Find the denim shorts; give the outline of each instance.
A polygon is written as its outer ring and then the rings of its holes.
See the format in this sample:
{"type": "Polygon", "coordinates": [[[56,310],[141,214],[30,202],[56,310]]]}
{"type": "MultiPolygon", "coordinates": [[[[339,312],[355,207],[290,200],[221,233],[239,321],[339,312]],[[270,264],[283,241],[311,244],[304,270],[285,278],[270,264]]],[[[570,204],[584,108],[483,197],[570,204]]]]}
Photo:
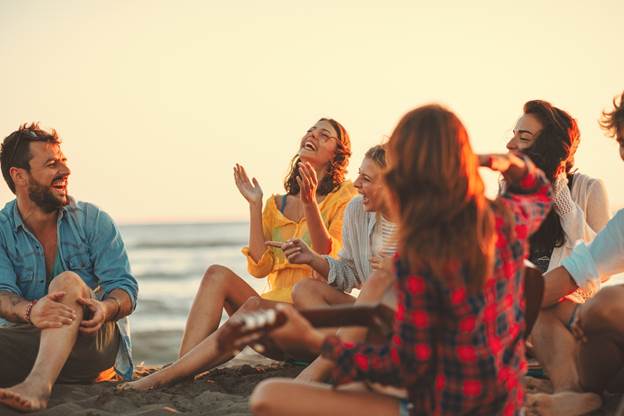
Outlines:
{"type": "Polygon", "coordinates": [[[411,406],[408,400],[406,399],[400,399],[399,402],[399,416],[409,416],[410,413],[409,410],[411,406]]]}
{"type": "Polygon", "coordinates": [[[581,304],[576,304],[568,321],[565,325],[568,330],[571,331],[572,329],[572,324],[574,323],[578,309],[581,304]]]}

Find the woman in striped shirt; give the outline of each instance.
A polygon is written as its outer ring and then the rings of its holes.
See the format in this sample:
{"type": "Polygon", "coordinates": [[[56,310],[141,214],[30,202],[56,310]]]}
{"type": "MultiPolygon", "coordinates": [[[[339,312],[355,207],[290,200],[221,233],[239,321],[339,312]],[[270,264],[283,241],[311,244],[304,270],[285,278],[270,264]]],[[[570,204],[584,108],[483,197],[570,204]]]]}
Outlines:
{"type": "MultiPolygon", "coordinates": [[[[343,246],[337,259],[327,255],[319,255],[298,239],[287,242],[284,246],[284,252],[289,262],[299,264],[307,264],[315,270],[317,279],[305,279],[296,284],[293,290],[293,300],[296,307],[300,309],[342,304],[384,302],[395,309],[396,303],[395,291],[391,286],[394,277],[386,271],[392,269],[383,263],[389,260],[396,250],[396,224],[390,220],[390,214],[384,198],[385,193],[382,179],[383,171],[386,167],[385,146],[377,145],[367,151],[358,172],[358,177],[354,183],[359,195],[352,200],[345,210],[342,233],[343,246]],[[362,289],[357,298],[349,294],[354,289],[362,289]]],[[[321,381],[330,373],[332,366],[332,362],[319,357],[298,376],[298,380],[321,381]]],[[[367,331],[360,328],[350,328],[339,331],[341,338],[354,341],[363,340],[367,331]]]]}

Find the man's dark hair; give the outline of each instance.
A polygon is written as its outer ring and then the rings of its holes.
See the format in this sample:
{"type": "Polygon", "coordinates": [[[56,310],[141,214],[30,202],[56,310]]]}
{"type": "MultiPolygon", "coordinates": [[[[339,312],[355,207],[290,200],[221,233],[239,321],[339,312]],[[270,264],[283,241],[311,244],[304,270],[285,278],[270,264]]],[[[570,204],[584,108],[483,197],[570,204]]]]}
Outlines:
{"type": "Polygon", "coordinates": [[[2,143],[0,151],[0,163],[2,174],[10,189],[15,195],[15,184],[9,173],[11,167],[22,168],[30,172],[30,165],[29,163],[32,158],[32,154],[30,150],[30,142],[45,142],[55,144],[59,144],[60,140],[57,133],[54,129],[47,131],[41,128],[38,122],[34,122],[29,124],[25,123],[20,126],[19,129],[7,136],[2,143]]]}
{"type": "Polygon", "coordinates": [[[618,135],[624,127],[624,91],[619,98],[619,105],[618,102],[618,97],[613,99],[613,111],[603,111],[602,116],[600,121],[600,125],[607,133],[610,137],[617,138],[618,135]]]}

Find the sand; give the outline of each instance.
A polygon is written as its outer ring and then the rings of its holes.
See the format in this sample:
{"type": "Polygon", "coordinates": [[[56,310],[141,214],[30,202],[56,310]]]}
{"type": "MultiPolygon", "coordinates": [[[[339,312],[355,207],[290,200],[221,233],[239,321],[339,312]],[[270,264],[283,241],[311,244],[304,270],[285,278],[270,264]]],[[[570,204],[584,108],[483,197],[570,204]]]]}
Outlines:
{"type": "MultiPolygon", "coordinates": [[[[148,392],[116,392],[114,388],[116,383],[103,383],[92,385],[58,385],[54,388],[48,409],[34,414],[51,416],[154,416],[178,414],[193,415],[228,415],[237,416],[250,415],[248,407],[248,399],[253,389],[261,380],[272,377],[295,377],[303,367],[273,361],[246,350],[235,359],[223,366],[201,375],[194,380],[185,381],[175,385],[148,392]]],[[[528,392],[552,392],[552,387],[547,380],[524,377],[528,392]]],[[[604,407],[590,415],[619,415],[617,411],[621,396],[607,396],[604,407]]],[[[0,415],[13,416],[22,414],[0,406],[0,415]]],[[[149,372],[154,369],[145,369],[149,372]]]]}

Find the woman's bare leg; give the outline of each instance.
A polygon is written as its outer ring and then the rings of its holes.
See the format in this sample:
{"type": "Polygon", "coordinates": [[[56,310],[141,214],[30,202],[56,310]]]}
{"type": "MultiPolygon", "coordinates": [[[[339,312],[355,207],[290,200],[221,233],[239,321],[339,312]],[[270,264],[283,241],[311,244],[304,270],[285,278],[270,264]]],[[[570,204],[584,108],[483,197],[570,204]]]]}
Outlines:
{"type": "Polygon", "coordinates": [[[624,381],[620,374],[624,368],[624,312],[624,284],[601,289],[594,297],[579,309],[579,317],[587,342],[580,342],[580,349],[578,358],[580,383],[584,390],[600,393],[607,388],[614,392],[624,392],[624,381]]]}
{"type": "MultiPolygon", "coordinates": [[[[294,305],[297,309],[309,309],[321,307],[326,307],[336,305],[347,305],[352,304],[356,301],[355,297],[340,291],[328,285],[327,283],[312,279],[303,279],[296,284],[293,288],[292,296],[294,305]]],[[[336,326],[335,328],[324,328],[319,331],[329,336],[335,334],[338,329],[336,326]]],[[[295,357],[302,359],[310,360],[316,357],[305,351],[305,354],[295,357]]],[[[294,352],[288,351],[292,354],[294,352]]]]}
{"type": "Polygon", "coordinates": [[[577,341],[578,351],[575,361],[578,369],[579,386],[577,390],[561,392],[551,395],[536,395],[529,397],[528,402],[527,414],[554,415],[563,414],[582,415],[601,406],[600,394],[606,389],[615,392],[624,392],[624,378],[621,373],[624,368],[624,323],[621,318],[624,314],[624,284],[599,290],[597,295],[579,308],[577,313],[587,340],[583,342],[577,341]],[[532,407],[536,408],[535,414],[528,411],[532,407]]]}
{"type": "MultiPolygon", "coordinates": [[[[292,294],[295,307],[299,309],[308,309],[333,305],[344,304],[350,304],[356,301],[354,297],[339,291],[320,281],[306,278],[301,280],[294,286],[292,294]]],[[[281,350],[269,339],[263,341],[263,349],[256,351],[267,357],[279,361],[283,361],[287,358],[302,360],[313,360],[317,356],[306,349],[300,349],[290,348],[286,351],[281,350]]],[[[337,328],[324,328],[320,331],[328,335],[336,333],[337,328]]],[[[278,303],[263,300],[262,309],[271,307],[278,303]]]]}
{"type": "Polygon", "coordinates": [[[340,291],[324,282],[312,279],[303,279],[293,286],[292,296],[294,305],[298,309],[303,309],[342,304],[349,304],[355,302],[355,297],[340,291]]]}
{"type": "MultiPolygon", "coordinates": [[[[186,354],[168,366],[148,376],[132,382],[123,384],[119,386],[119,390],[147,390],[173,383],[182,379],[190,377],[215,367],[233,358],[234,352],[222,352],[219,348],[217,341],[220,333],[223,327],[220,327],[202,341],[186,354]]],[[[276,303],[267,301],[254,296],[247,300],[232,317],[251,312],[255,310],[270,307],[276,303]]]]}
{"type": "Polygon", "coordinates": [[[179,357],[183,356],[204,340],[218,328],[224,308],[230,316],[250,298],[259,295],[245,281],[228,268],[218,265],[212,265],[207,270],[203,277],[188,316],[184,333],[180,346],[179,357]]]}
{"type": "Polygon", "coordinates": [[[228,269],[222,266],[211,266],[206,273],[203,278],[193,304],[183,338],[180,358],[170,365],[148,376],[132,382],[121,385],[120,389],[147,390],[171,383],[184,378],[192,376],[221,364],[234,356],[231,352],[225,353],[219,350],[217,342],[222,311],[225,308],[230,316],[246,313],[259,309],[271,306],[275,303],[260,299],[254,290],[238,276],[228,269]]]}
{"type": "Polygon", "coordinates": [[[370,415],[376,415],[399,416],[399,399],[372,392],[368,392],[348,390],[336,390],[329,386],[316,383],[305,383],[294,380],[274,378],[261,382],[254,390],[250,398],[250,407],[253,415],[259,416],[270,415],[278,416],[285,415],[315,416],[321,414],[355,414],[363,416],[370,415]]]}
{"type": "MultiPolygon", "coordinates": [[[[372,275],[363,285],[359,295],[355,301],[355,305],[375,303],[380,301],[392,283],[393,279],[385,275],[380,273],[372,275]]],[[[334,366],[334,362],[319,356],[295,378],[296,380],[308,382],[321,382],[327,379],[334,366]]],[[[364,340],[368,332],[366,328],[342,328],[338,330],[337,334],[342,340],[355,342],[364,340]]]]}
{"type": "Polygon", "coordinates": [[[575,358],[578,352],[576,339],[563,323],[568,321],[576,304],[565,301],[552,307],[541,310],[531,334],[531,341],[534,346],[533,350],[539,362],[546,370],[552,383],[555,392],[568,391],[579,391],[578,373],[575,358]]]}

